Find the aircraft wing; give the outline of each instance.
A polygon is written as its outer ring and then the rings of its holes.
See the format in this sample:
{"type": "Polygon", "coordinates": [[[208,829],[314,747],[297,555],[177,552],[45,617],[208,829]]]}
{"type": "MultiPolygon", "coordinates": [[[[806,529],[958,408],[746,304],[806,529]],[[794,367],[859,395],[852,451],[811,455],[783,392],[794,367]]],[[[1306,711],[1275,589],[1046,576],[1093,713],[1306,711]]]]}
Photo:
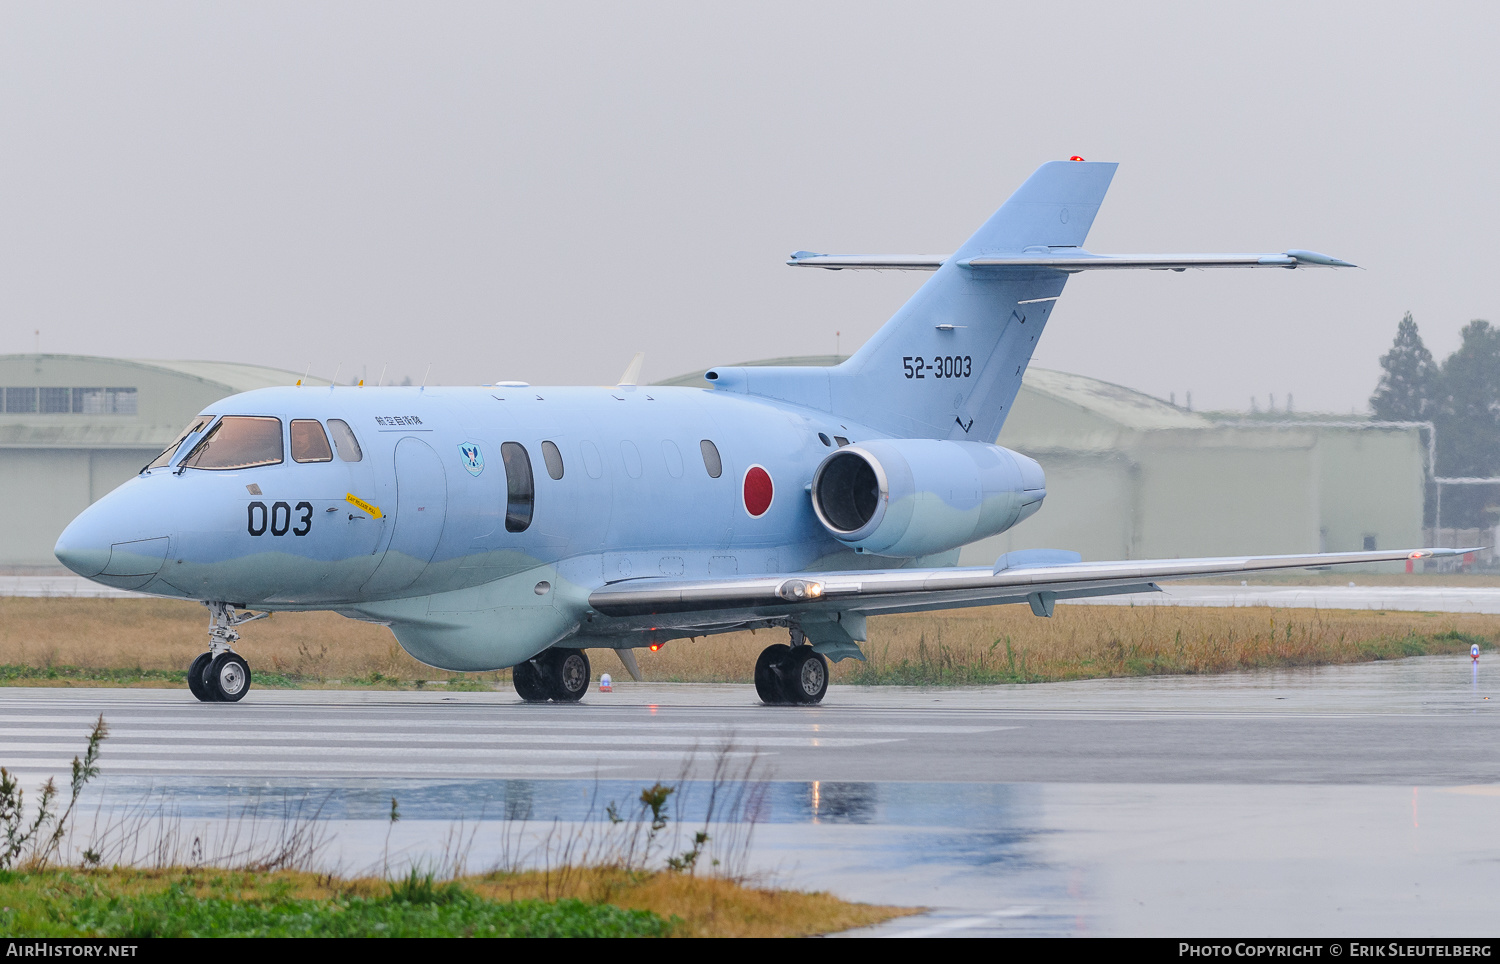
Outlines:
{"type": "Polygon", "coordinates": [[[1055,600],[1161,590],[1157,581],[1345,564],[1388,562],[1458,555],[1473,549],[1419,549],[1316,554],[1074,563],[998,568],[941,568],[813,572],[775,576],[689,580],[650,577],[614,581],[590,593],[590,606],[599,613],[619,617],[649,617],[654,626],[678,628],[727,624],[733,621],[845,612],[873,615],[1025,602],[1039,615],[1050,615],[1055,600]]]}
{"type": "MultiPolygon", "coordinates": [[[[1136,254],[1108,255],[1094,254],[1078,248],[1052,248],[1045,251],[1011,255],[975,256],[960,262],[962,266],[974,269],[1019,268],[1031,269],[1044,268],[1072,273],[1090,270],[1166,270],[1183,271],[1189,268],[1239,268],[1358,267],[1352,263],[1316,252],[1298,249],[1277,253],[1223,254],[1136,254]]],[[[799,250],[790,256],[787,265],[830,269],[897,270],[937,270],[951,255],[831,255],[799,250]]]]}

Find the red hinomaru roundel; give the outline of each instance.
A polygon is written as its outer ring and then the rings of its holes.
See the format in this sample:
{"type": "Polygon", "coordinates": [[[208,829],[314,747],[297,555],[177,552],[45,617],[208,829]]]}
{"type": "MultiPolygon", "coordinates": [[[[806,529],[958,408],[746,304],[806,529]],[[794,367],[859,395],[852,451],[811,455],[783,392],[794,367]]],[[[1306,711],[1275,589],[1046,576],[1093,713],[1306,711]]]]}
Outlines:
{"type": "Polygon", "coordinates": [[[753,517],[759,517],[765,514],[771,505],[774,497],[774,485],[769,473],[760,465],[752,465],[745,473],[743,485],[743,499],[746,510],[753,517]]]}

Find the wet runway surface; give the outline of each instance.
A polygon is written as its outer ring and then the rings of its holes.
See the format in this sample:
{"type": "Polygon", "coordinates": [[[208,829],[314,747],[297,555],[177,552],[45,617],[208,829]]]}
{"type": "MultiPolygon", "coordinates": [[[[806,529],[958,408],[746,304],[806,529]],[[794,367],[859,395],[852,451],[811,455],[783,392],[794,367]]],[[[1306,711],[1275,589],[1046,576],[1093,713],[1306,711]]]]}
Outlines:
{"type": "Polygon", "coordinates": [[[672,816],[684,829],[702,821],[717,787],[717,834],[729,846],[754,833],[734,859],[786,886],[830,890],[850,899],[933,907],[933,913],[882,926],[882,934],[1481,934],[1495,931],[1489,904],[1500,876],[1500,690],[1468,658],[1434,657],[1349,667],[1212,677],[1137,679],[975,689],[834,688],[820,708],[764,708],[748,686],[622,684],[577,706],[524,705],[505,693],[255,691],[240,705],[202,705],[176,690],[0,689],[0,761],[30,784],[66,771],[94,717],[103,712],[111,728],[91,806],[104,820],[149,798],[163,815],[195,825],[243,812],[246,805],[316,807],[320,827],[332,836],[327,858],[346,870],[370,869],[390,857],[417,861],[440,852],[460,820],[470,829],[469,870],[506,862],[550,833],[605,826],[605,804],[628,805],[649,783],[687,778],[672,816]],[[398,798],[403,820],[389,825],[390,797],[398,798]]]}

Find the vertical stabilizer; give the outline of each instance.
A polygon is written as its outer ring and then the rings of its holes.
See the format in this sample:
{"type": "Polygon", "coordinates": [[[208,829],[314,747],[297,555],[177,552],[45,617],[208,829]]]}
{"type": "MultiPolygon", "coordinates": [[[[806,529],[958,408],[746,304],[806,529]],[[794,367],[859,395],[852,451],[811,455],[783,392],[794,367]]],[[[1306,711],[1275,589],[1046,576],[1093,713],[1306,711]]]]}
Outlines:
{"type": "Polygon", "coordinates": [[[1063,160],[1042,165],[855,355],[833,368],[749,368],[712,370],[707,377],[717,388],[770,397],[843,415],[897,436],[994,442],[1017,393],[1024,372],[1068,275],[1064,270],[1033,265],[971,266],[968,260],[987,256],[1062,255],[1081,248],[1118,165],[1063,160]]]}
{"type": "Polygon", "coordinates": [[[1117,164],[1061,161],[1042,165],[855,355],[830,372],[831,408],[899,436],[961,439],[988,442],[995,440],[1019,388],[1022,376],[1068,276],[1062,271],[1031,268],[970,268],[963,262],[984,255],[1046,253],[1050,249],[1081,247],[1112,179],[1117,164]]]}

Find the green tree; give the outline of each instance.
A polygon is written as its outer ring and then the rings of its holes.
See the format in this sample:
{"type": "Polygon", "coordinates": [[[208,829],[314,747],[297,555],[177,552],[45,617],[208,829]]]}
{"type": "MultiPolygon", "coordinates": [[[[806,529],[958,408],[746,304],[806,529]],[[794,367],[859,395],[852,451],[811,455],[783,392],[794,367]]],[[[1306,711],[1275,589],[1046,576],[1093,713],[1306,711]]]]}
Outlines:
{"type": "MultiPolygon", "coordinates": [[[[1439,476],[1500,477],[1500,330],[1477,318],[1463,328],[1461,346],[1444,361],[1440,375],[1435,420],[1437,427],[1437,469],[1439,476]]],[[[1494,524],[1497,493],[1492,486],[1445,487],[1443,497],[1443,521],[1447,526],[1476,527],[1494,524]]]]}
{"type": "Polygon", "coordinates": [[[1439,370],[1432,355],[1423,343],[1412,316],[1408,311],[1401,321],[1391,350],[1379,360],[1384,372],[1370,403],[1376,417],[1385,420],[1408,421],[1428,420],[1436,414],[1439,370]]]}

